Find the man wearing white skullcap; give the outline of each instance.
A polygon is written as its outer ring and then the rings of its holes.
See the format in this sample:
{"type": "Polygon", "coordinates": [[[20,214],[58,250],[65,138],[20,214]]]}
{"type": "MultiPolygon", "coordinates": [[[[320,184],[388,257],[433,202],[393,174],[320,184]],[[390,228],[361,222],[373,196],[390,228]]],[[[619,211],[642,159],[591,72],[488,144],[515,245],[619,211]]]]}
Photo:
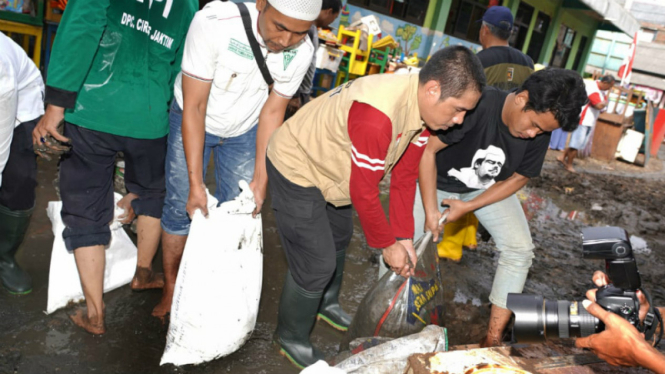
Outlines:
{"type": "Polygon", "coordinates": [[[220,203],[234,199],[240,192],[238,185],[239,180],[249,181],[256,200],[255,214],[260,213],[267,189],[265,154],[268,140],[275,129],[281,125],[288,102],[295,93],[308,69],[313,51],[312,43],[305,36],[321,10],[321,0],[257,0],[255,4],[246,2],[251,30],[265,61],[265,68],[274,82],[270,87],[259,65],[260,56],[256,57],[244,25],[238,3],[216,1],[209,3],[195,15],[189,29],[183,53],[182,70],[176,80],[170,114],[170,129],[166,165],[166,194],[162,220],[163,235],[162,239],[165,285],[161,302],[153,310],[153,316],[163,317],[170,311],[177,273],[194,212],[198,210],[208,215],[204,173],[212,152],[214,158],[216,186],[214,195],[220,203]]]}
{"type": "Polygon", "coordinates": [[[278,11],[285,16],[300,20],[313,21],[318,17],[321,11],[322,3],[321,1],[293,0],[267,0],[268,5],[273,6],[278,11]]]}

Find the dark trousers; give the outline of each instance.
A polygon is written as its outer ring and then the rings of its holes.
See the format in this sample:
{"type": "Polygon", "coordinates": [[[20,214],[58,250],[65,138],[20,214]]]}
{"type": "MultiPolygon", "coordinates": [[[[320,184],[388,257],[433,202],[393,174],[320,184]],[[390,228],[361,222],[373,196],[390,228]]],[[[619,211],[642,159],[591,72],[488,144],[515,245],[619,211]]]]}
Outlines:
{"type": "Polygon", "coordinates": [[[125,159],[125,186],[129,192],[136,194],[138,198],[132,201],[132,207],[137,215],[161,218],[165,192],[165,176],[166,136],[158,139],[137,139],[100,132],[83,128],[70,123],[65,123],[64,135],[71,140],[72,150],[63,157],[60,166],[60,189],[63,206],[61,215],[66,226],[63,235],[67,249],[71,252],[77,248],[98,245],[108,245],[111,236],[109,225],[113,219],[114,206],[113,187],[113,177],[117,152],[123,152],[125,159]]]}
{"type": "Polygon", "coordinates": [[[296,283],[307,291],[314,292],[323,291],[330,281],[336,269],[336,251],[346,250],[353,234],[352,205],[337,208],[326,202],[320,190],[316,187],[304,188],[289,181],[267,160],[267,170],[272,204],[282,245],[286,255],[289,268],[296,283]]]}
{"type": "Polygon", "coordinates": [[[22,123],[14,129],[8,161],[2,173],[2,185],[0,188],[0,205],[4,206],[11,210],[28,210],[33,208],[35,200],[36,175],[37,169],[36,156],[33,150],[32,137],[32,132],[41,117],[34,120],[22,123]]]}

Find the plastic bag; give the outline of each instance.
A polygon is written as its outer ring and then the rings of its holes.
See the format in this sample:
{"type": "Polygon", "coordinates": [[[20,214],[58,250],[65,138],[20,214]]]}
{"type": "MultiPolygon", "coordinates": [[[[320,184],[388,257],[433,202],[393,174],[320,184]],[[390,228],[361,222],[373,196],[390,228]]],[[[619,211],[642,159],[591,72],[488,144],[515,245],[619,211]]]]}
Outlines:
{"type": "MultiPolygon", "coordinates": [[[[67,251],[62,234],[65,227],[60,214],[62,207],[62,201],[52,202],[48,203],[47,214],[51,221],[54,238],[49,276],[47,314],[52,313],[58,309],[66,306],[70,301],[78,302],[84,299],[80,279],[73,252],[67,251]]],[[[131,282],[135,272],[137,263],[137,248],[122,227],[117,218],[125,212],[115,204],[123,197],[115,192],[114,196],[115,202],[114,220],[111,226],[111,240],[105,251],[106,257],[104,280],[104,293],[123,286],[131,282]]]]}
{"type": "Polygon", "coordinates": [[[240,181],[240,187],[243,191],[235,200],[224,203],[217,207],[217,200],[208,194],[209,217],[205,218],[199,210],[195,213],[177,277],[165,350],[160,365],[171,363],[177,365],[198,364],[230,354],[242,346],[249,338],[255,326],[261,292],[263,259],[262,248],[262,222],[260,214],[254,219],[251,214],[255,207],[253,193],[246,182],[240,181]]]}
{"type": "Polygon", "coordinates": [[[431,324],[438,325],[442,322],[444,302],[438,255],[436,244],[431,240],[432,234],[428,232],[414,244],[418,260],[415,271],[415,275],[406,279],[392,272],[385,273],[379,280],[368,292],[362,301],[341,344],[341,351],[349,348],[349,342],[359,337],[367,337],[376,336],[397,338],[419,332],[426,326],[431,324]]]}
{"type": "Polygon", "coordinates": [[[383,374],[402,373],[406,367],[408,357],[417,353],[426,353],[443,351],[447,351],[448,347],[447,332],[445,328],[430,325],[425,327],[424,330],[419,333],[400,338],[371,348],[352,356],[336,365],[335,368],[341,369],[350,374],[354,373],[373,374],[383,374]]]}

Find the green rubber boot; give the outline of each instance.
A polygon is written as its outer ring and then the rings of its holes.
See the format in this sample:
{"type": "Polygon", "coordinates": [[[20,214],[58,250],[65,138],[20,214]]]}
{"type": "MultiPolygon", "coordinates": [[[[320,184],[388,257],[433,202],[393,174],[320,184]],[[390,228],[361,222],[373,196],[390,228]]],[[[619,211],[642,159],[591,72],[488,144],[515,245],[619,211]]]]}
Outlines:
{"type": "Polygon", "coordinates": [[[275,335],[275,341],[280,347],[280,353],[300,369],[304,368],[324,359],[323,353],[313,347],[310,341],[310,335],[323,292],[310,292],[297,285],[292,276],[288,270],[280,301],[277,328],[275,335]]]}
{"type": "Polygon", "coordinates": [[[22,270],[16,262],[14,257],[26,233],[33,210],[13,211],[1,205],[0,206],[0,280],[5,288],[12,294],[23,295],[32,292],[32,280],[29,274],[22,270]]]}
{"type": "Polygon", "coordinates": [[[332,280],[324,292],[322,302],[317,315],[317,319],[323,320],[336,329],[342,331],[347,331],[351,323],[352,319],[341,307],[339,304],[339,294],[343,277],[343,273],[345,261],[345,251],[336,251],[336,270],[332,280]]]}

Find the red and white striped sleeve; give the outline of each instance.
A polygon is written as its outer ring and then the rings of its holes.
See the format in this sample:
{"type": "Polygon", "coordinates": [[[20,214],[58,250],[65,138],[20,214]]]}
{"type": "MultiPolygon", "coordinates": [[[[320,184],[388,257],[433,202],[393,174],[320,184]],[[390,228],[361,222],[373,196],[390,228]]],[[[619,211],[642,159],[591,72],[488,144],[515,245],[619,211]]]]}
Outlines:
{"type": "Polygon", "coordinates": [[[385,160],[392,135],[392,124],[389,118],[384,114],[370,105],[356,102],[351,107],[348,118],[348,132],[352,143],[350,187],[350,194],[353,205],[357,212],[369,246],[375,248],[384,248],[394,244],[396,240],[382,207],[379,197],[379,184],[384,175],[385,165],[385,160]]]}
{"type": "Polygon", "coordinates": [[[419,165],[422,156],[430,134],[427,129],[416,138],[412,140],[404,154],[392,170],[390,192],[389,214],[393,235],[397,238],[413,238],[414,230],[414,222],[413,211],[416,189],[416,181],[418,177],[419,165]]]}

